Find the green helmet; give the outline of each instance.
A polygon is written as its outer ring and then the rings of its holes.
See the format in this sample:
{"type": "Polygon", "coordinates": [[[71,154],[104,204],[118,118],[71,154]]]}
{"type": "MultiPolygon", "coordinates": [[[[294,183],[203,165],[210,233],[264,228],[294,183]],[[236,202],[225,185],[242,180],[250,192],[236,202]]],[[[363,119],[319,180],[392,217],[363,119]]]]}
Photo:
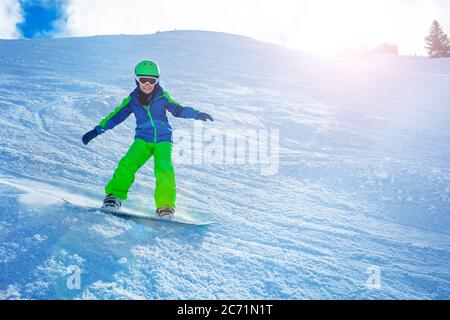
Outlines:
{"type": "Polygon", "coordinates": [[[155,62],[151,61],[145,60],[138,63],[135,68],[135,75],[138,76],[148,76],[159,77],[160,75],[159,68],[158,66],[155,62]]]}

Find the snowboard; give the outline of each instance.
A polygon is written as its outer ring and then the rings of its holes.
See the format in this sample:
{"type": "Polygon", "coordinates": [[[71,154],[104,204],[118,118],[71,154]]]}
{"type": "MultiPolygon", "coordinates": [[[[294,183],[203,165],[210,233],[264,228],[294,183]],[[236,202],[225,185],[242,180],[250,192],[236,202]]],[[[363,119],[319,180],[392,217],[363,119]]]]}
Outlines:
{"type": "Polygon", "coordinates": [[[103,209],[99,207],[89,206],[76,204],[67,200],[63,198],[62,199],[66,206],[74,208],[80,210],[85,210],[89,212],[100,212],[111,215],[128,220],[150,220],[158,222],[184,225],[199,226],[207,226],[213,224],[213,222],[194,218],[182,213],[176,212],[173,218],[163,218],[159,217],[155,214],[146,214],[138,211],[134,211],[126,208],[121,208],[119,211],[103,209]]]}

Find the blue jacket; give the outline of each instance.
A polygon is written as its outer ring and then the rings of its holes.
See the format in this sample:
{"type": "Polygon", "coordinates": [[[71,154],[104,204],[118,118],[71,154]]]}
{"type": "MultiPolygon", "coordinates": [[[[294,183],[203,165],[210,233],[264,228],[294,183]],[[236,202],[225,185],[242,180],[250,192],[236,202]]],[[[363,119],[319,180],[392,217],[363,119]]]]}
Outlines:
{"type": "Polygon", "coordinates": [[[110,130],[125,120],[132,113],[134,113],[136,120],[135,139],[139,138],[147,142],[152,142],[156,143],[163,142],[172,142],[172,128],[169,123],[165,111],[169,111],[173,116],[181,118],[188,118],[195,119],[199,111],[190,107],[184,107],[171,98],[169,93],[158,84],[153,92],[148,97],[147,105],[142,105],[139,100],[139,87],[132,91],[127,98],[123,100],[122,104],[118,107],[110,114],[100,122],[96,129],[102,131],[110,130]]]}

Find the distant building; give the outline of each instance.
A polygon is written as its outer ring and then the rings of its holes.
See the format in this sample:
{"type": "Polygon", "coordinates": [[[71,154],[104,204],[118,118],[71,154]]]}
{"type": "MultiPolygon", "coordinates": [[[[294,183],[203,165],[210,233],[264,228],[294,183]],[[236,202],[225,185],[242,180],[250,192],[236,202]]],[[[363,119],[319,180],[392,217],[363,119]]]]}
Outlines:
{"type": "Polygon", "coordinates": [[[385,54],[398,55],[398,49],[397,45],[386,43],[384,43],[377,46],[373,49],[371,53],[374,54],[385,54]]]}

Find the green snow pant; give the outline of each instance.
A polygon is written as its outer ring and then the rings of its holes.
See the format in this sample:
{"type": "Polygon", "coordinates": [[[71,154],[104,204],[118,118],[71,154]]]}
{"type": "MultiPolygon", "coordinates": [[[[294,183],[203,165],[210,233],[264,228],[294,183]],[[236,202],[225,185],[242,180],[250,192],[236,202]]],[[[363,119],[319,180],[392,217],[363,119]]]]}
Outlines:
{"type": "Polygon", "coordinates": [[[127,199],[128,192],[135,179],[136,172],[149,160],[151,156],[154,156],[154,173],[156,180],[156,186],[154,194],[155,203],[157,208],[168,206],[175,208],[176,194],[176,190],[175,173],[172,160],[172,142],[150,143],[140,139],[136,139],[124,157],[120,161],[111,179],[105,188],[105,193],[115,196],[122,200],[127,199]]]}

